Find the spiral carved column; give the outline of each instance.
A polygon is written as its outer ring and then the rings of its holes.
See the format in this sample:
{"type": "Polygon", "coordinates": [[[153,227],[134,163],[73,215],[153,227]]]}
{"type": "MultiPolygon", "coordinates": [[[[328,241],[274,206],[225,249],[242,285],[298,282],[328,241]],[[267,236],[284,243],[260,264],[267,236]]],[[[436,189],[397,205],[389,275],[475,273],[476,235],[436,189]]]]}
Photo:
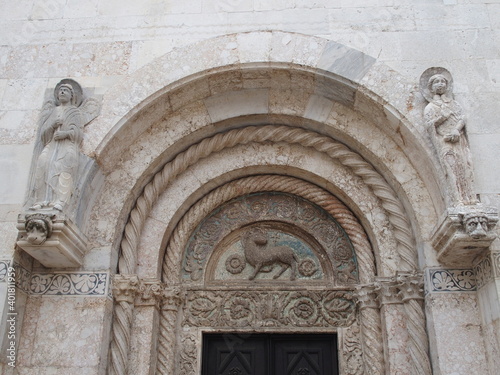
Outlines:
{"type": "Polygon", "coordinates": [[[116,303],[114,312],[112,328],[112,341],[110,351],[110,360],[109,375],[123,375],[127,374],[128,360],[128,354],[130,339],[130,333],[133,315],[134,303],[134,299],[139,287],[139,280],[137,276],[133,275],[122,275],[118,274],[114,276],[112,289],[114,298],[116,303]]]}
{"type": "Polygon", "coordinates": [[[380,313],[378,305],[377,294],[375,285],[371,284],[363,285],[357,287],[357,294],[358,306],[360,313],[361,332],[363,340],[363,355],[365,374],[376,375],[381,375],[385,373],[384,356],[381,324],[380,313]]]}
{"type": "Polygon", "coordinates": [[[163,294],[162,299],[160,322],[160,335],[158,345],[158,352],[157,373],[161,375],[174,374],[175,370],[176,329],[179,307],[181,306],[183,298],[178,288],[166,288],[163,294]]]}
{"type": "Polygon", "coordinates": [[[429,348],[428,339],[425,327],[425,313],[423,307],[423,282],[422,275],[416,274],[404,274],[398,276],[399,291],[406,311],[407,319],[407,325],[409,333],[410,343],[409,348],[413,363],[414,375],[428,375],[432,374],[431,364],[429,358],[429,348]]]}

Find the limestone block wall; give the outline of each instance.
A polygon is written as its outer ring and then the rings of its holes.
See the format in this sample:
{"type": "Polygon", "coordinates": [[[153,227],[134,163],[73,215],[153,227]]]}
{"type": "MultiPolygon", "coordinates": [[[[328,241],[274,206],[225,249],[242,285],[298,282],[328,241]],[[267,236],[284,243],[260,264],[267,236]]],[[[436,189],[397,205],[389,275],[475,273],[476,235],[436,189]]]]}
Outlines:
{"type": "MultiPolygon", "coordinates": [[[[330,39],[367,54],[415,82],[414,94],[418,95],[418,80],[423,71],[432,66],[443,66],[453,74],[455,99],[462,105],[467,117],[467,132],[474,162],[475,190],[484,204],[500,207],[500,170],[494,167],[500,159],[500,4],[495,0],[316,0],[143,0],[21,0],[14,2],[0,0],[0,260],[12,260],[17,236],[16,221],[25,200],[39,115],[44,102],[60,79],[72,77],[97,96],[102,96],[125,79],[156,59],[179,48],[225,34],[265,30],[279,30],[330,39]]],[[[60,373],[71,373],[72,365],[90,374],[104,372],[106,348],[97,344],[83,352],[73,345],[74,362],[65,362],[69,357],[43,347],[42,342],[47,340],[48,345],[73,342],[72,338],[94,343],[108,340],[111,303],[105,296],[109,291],[109,273],[95,302],[91,297],[73,303],[61,297],[36,295],[28,298],[25,325],[27,334],[18,358],[28,364],[27,373],[38,366],[60,373]],[[50,328],[37,323],[35,316],[57,314],[56,305],[67,312],[58,316],[50,328]],[[70,331],[62,328],[75,313],[80,318],[70,331]],[[90,317],[78,315],[90,306],[94,309],[90,317]],[[90,321],[97,328],[87,332],[83,324],[90,321]]],[[[449,305],[458,306],[457,311],[466,311],[453,327],[459,337],[468,326],[480,347],[472,353],[481,357],[481,364],[474,358],[468,368],[484,373],[486,360],[490,369],[498,362],[498,306],[484,306],[487,298],[477,301],[475,288],[465,291],[473,294],[460,297],[429,296],[428,312],[435,327],[432,337],[445,338],[445,326],[449,305]],[[485,323],[489,344],[482,344],[479,324],[485,323]],[[475,316],[474,312],[482,309],[488,313],[475,316]]],[[[95,239],[93,251],[86,256],[82,270],[111,272],[116,259],[109,252],[110,245],[95,239]]],[[[451,365],[461,353],[434,353],[445,375],[461,370],[451,365]]],[[[498,297],[498,274],[477,287],[486,295],[498,297]]],[[[259,39],[248,38],[248,50],[259,50],[259,39]]],[[[185,67],[181,64],[161,68],[182,72],[185,67]]],[[[6,289],[0,284],[0,307],[7,295],[6,289]]],[[[395,90],[406,90],[404,85],[393,82],[390,86],[395,90]]],[[[492,250],[500,251],[500,240],[495,240],[492,250]]],[[[86,153],[90,158],[95,150],[84,146],[86,153]]],[[[28,269],[32,266],[27,260],[19,259],[28,269]]],[[[283,39],[282,48],[287,49],[287,40],[283,39]]]]}

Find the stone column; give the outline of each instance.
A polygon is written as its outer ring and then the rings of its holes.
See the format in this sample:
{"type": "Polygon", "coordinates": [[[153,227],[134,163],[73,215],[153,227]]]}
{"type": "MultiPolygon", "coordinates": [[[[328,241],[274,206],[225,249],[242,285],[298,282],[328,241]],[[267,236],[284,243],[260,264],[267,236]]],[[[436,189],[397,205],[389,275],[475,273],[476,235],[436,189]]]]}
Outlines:
{"type": "Polygon", "coordinates": [[[165,288],[162,297],[160,323],[160,332],[158,344],[157,374],[162,375],[174,374],[176,359],[175,354],[177,339],[175,332],[178,332],[177,327],[177,322],[180,308],[183,300],[183,296],[179,288],[165,288]]]}
{"type": "Polygon", "coordinates": [[[395,374],[414,374],[412,367],[412,359],[409,350],[409,338],[407,322],[407,315],[399,291],[399,285],[395,278],[378,278],[375,284],[380,305],[382,325],[384,336],[384,341],[387,345],[388,350],[385,354],[386,373],[395,374]]]}
{"type": "Polygon", "coordinates": [[[381,323],[379,306],[375,284],[368,284],[357,287],[357,294],[358,306],[360,313],[360,319],[362,339],[364,346],[363,356],[364,362],[365,373],[375,375],[381,375],[385,373],[384,356],[381,323]]]}
{"type": "Polygon", "coordinates": [[[423,279],[421,274],[417,273],[412,273],[408,274],[398,274],[397,279],[399,289],[399,294],[404,305],[407,316],[407,326],[409,334],[409,349],[412,359],[414,373],[421,375],[431,375],[432,373],[429,357],[429,349],[428,338],[426,330],[426,321],[423,306],[423,279]]]}
{"type": "Polygon", "coordinates": [[[113,296],[116,303],[113,320],[112,331],[112,339],[110,355],[110,363],[108,371],[110,375],[126,375],[127,373],[129,348],[135,296],[138,290],[139,284],[139,278],[135,275],[126,275],[116,274],[113,280],[113,296]]]}
{"type": "Polygon", "coordinates": [[[474,270],[476,276],[478,301],[480,308],[487,356],[490,372],[492,374],[500,368],[500,250],[492,250],[475,263],[474,270]]]}
{"type": "Polygon", "coordinates": [[[157,345],[158,334],[160,305],[163,292],[164,286],[158,279],[141,279],[135,300],[135,304],[131,334],[131,346],[128,373],[136,375],[146,375],[154,373],[156,367],[157,345]]]}

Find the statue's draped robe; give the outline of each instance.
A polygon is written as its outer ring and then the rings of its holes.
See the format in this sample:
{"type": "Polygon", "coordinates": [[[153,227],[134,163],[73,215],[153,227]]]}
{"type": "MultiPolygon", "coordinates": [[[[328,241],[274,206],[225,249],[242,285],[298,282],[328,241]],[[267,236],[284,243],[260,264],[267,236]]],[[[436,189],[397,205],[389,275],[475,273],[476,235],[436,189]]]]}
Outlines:
{"type": "Polygon", "coordinates": [[[83,139],[83,118],[81,112],[77,107],[71,105],[69,106],[61,106],[55,107],[51,113],[41,126],[41,140],[44,147],[38,159],[37,163],[35,185],[35,204],[54,206],[56,203],[62,206],[67,203],[72,193],[75,176],[78,170],[79,160],[79,152],[80,145],[83,139]],[[57,130],[69,133],[68,136],[60,140],[55,140],[54,136],[57,130]],[[53,126],[59,123],[59,126],[53,126]]]}
{"type": "Polygon", "coordinates": [[[444,164],[447,176],[452,184],[456,186],[459,195],[457,199],[463,202],[473,202],[474,198],[472,197],[473,185],[472,163],[467,140],[462,128],[457,142],[451,142],[446,140],[446,136],[450,134],[457,128],[459,121],[465,120],[460,104],[454,100],[443,96],[439,99],[430,101],[424,111],[425,120],[431,134],[434,143],[444,164]],[[452,113],[447,118],[444,114],[447,110],[452,113]]]}

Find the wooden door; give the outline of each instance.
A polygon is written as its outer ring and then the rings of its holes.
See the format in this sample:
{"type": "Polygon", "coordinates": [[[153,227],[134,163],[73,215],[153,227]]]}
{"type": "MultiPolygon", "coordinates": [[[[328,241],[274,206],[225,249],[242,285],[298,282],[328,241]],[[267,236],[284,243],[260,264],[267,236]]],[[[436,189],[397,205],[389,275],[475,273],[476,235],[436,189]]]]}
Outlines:
{"type": "Polygon", "coordinates": [[[202,375],[338,375],[337,347],[336,335],[317,335],[313,334],[305,335],[261,334],[244,335],[238,334],[227,333],[223,334],[205,334],[203,340],[202,375]]]}

